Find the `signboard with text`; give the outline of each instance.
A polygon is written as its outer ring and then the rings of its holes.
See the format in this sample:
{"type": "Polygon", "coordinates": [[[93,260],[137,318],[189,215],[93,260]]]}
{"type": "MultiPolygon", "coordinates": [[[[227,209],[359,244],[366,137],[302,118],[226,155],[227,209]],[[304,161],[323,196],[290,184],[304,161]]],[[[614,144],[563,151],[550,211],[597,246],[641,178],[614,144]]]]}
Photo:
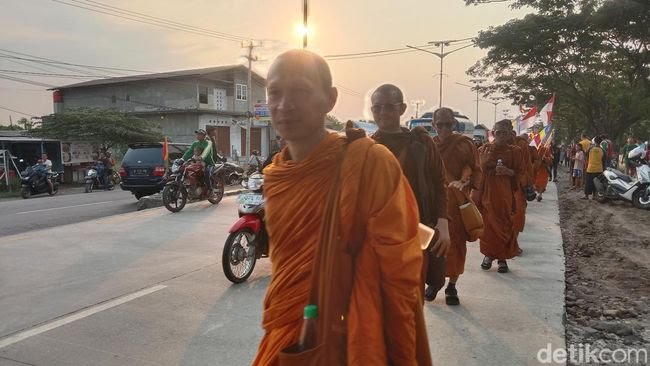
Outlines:
{"type": "Polygon", "coordinates": [[[267,122],[271,120],[270,112],[269,111],[268,106],[266,103],[262,101],[258,101],[254,106],[254,115],[255,119],[259,121],[263,121],[267,122]]]}

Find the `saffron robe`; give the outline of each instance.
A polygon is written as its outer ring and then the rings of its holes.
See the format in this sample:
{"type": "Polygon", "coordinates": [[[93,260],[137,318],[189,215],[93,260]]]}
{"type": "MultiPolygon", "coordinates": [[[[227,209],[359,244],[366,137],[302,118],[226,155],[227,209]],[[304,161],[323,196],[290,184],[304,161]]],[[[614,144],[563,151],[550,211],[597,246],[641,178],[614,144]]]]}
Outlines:
{"type": "MultiPolygon", "coordinates": [[[[454,133],[443,141],[437,136],[432,139],[440,151],[446,172],[446,180],[450,182],[460,180],[469,180],[469,184],[464,188],[463,192],[468,198],[472,189],[479,189],[482,181],[482,175],[478,153],[475,145],[471,139],[461,134],[454,133]]],[[[466,202],[459,202],[455,194],[449,191],[447,209],[449,220],[449,230],[451,242],[451,247],[447,257],[447,277],[456,277],[464,273],[467,249],[467,237],[460,212],[459,206],[466,202]]],[[[449,186],[448,190],[457,190],[449,186]]]]}
{"type": "MultiPolygon", "coordinates": [[[[418,210],[413,193],[396,160],[389,150],[365,137],[349,144],[341,170],[340,233],[342,240],[348,241],[356,217],[366,217],[367,232],[356,259],[354,278],[347,321],[348,365],[378,365],[382,364],[405,365],[431,364],[426,338],[423,345],[416,338],[414,311],[422,311],[422,294],[420,283],[422,252],[417,238],[418,210]],[[416,353],[428,355],[428,361],[416,360],[416,353]]],[[[279,352],[298,341],[304,307],[308,304],[314,255],[319,239],[327,194],[333,182],[339,155],[347,140],[336,134],[330,134],[301,162],[292,161],[286,148],[274,158],[273,163],[265,169],[266,223],[270,238],[270,255],[272,266],[272,277],[264,300],[263,327],[265,332],[253,365],[277,365],[279,352]]]]}
{"type": "Polygon", "coordinates": [[[549,178],[548,168],[551,166],[553,157],[551,152],[549,148],[543,146],[539,148],[538,153],[540,161],[538,167],[536,171],[535,186],[536,191],[540,193],[545,192],[548,182],[549,178]]]}
{"type": "Polygon", "coordinates": [[[479,150],[479,154],[483,176],[483,181],[480,194],[480,202],[477,202],[483,216],[485,228],[480,240],[480,252],[490,258],[503,260],[512,258],[518,254],[519,248],[517,238],[519,232],[515,225],[514,218],[516,211],[522,209],[516,205],[515,193],[525,174],[525,168],[522,151],[519,147],[511,145],[497,145],[493,143],[482,146],[479,150]],[[496,175],[497,160],[501,160],[504,166],[514,171],[514,176],[496,175]]]}

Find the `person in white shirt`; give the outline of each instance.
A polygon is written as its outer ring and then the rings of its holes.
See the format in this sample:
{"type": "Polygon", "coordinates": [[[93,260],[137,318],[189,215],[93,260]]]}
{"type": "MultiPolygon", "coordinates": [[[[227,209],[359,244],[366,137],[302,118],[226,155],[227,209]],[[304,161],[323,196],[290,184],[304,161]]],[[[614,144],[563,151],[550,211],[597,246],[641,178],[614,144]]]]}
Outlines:
{"type": "Polygon", "coordinates": [[[52,191],[53,193],[53,185],[50,178],[49,174],[52,173],[52,164],[51,160],[48,159],[48,155],[46,154],[42,154],[42,162],[41,164],[45,166],[47,170],[47,172],[46,179],[51,193],[52,191]]]}

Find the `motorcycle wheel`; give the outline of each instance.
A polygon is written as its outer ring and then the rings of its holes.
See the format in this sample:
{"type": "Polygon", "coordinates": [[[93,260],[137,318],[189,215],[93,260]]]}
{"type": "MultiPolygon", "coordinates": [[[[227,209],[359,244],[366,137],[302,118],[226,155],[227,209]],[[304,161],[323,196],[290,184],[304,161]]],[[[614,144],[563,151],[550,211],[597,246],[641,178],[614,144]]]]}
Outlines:
{"type": "Polygon", "coordinates": [[[162,193],[163,203],[168,210],[173,213],[181,211],[187,203],[187,190],[181,185],[175,184],[165,186],[162,193]]]}
{"type": "Polygon", "coordinates": [[[22,187],[21,192],[21,197],[24,199],[26,199],[30,197],[31,195],[31,189],[28,187],[22,187]]]}
{"type": "Polygon", "coordinates": [[[597,176],[594,180],[595,189],[593,194],[597,202],[602,203],[600,204],[606,203],[608,199],[607,200],[606,194],[607,188],[606,183],[602,182],[601,178],[597,176]]]}
{"type": "Polygon", "coordinates": [[[254,234],[248,229],[243,229],[230,234],[227,239],[223,250],[222,259],[222,265],[225,276],[232,282],[236,284],[246,281],[252,273],[256,263],[256,259],[254,234]]]}
{"type": "Polygon", "coordinates": [[[225,189],[225,185],[224,178],[220,176],[214,177],[213,175],[212,180],[212,191],[209,197],[208,196],[208,201],[213,204],[217,204],[223,199],[225,189]]]}
{"type": "Polygon", "coordinates": [[[647,188],[643,187],[638,189],[634,193],[632,197],[632,203],[635,208],[644,209],[650,209],[650,197],[644,201],[643,197],[644,193],[647,188]]]}
{"type": "Polygon", "coordinates": [[[93,190],[93,182],[91,181],[87,181],[85,184],[85,193],[91,193],[93,190]]]}

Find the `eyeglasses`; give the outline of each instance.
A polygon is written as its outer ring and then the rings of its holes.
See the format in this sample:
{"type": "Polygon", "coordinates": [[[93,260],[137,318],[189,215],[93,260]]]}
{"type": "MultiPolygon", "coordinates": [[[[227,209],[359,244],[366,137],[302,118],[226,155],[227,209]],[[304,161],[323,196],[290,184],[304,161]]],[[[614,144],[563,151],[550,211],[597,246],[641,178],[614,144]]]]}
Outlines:
{"type": "Polygon", "coordinates": [[[403,103],[391,103],[387,104],[373,104],[371,107],[371,111],[375,113],[378,113],[382,111],[391,112],[397,111],[402,104],[403,106],[403,103]]]}

